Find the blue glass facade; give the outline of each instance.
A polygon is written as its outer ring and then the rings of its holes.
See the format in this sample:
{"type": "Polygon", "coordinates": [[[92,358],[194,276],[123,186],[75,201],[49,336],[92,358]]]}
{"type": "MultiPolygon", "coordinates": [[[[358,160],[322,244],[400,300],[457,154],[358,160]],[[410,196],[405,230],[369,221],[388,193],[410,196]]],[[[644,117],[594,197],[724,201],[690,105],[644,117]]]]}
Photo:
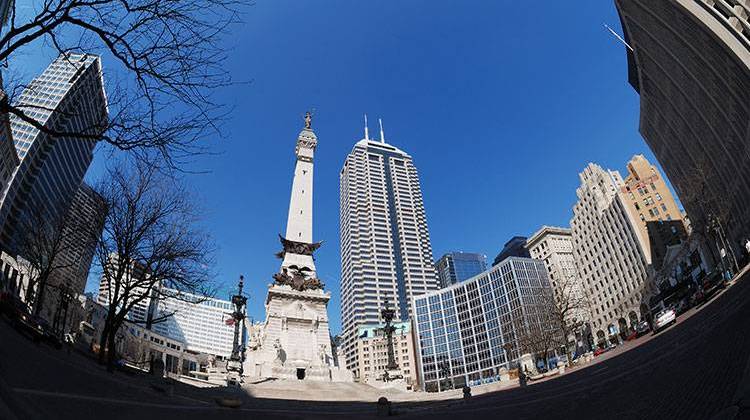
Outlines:
{"type": "Polygon", "coordinates": [[[436,262],[436,269],[439,279],[441,289],[457,283],[468,279],[486,271],[487,267],[485,255],[474,253],[452,252],[446,254],[436,262]]]}
{"type": "Polygon", "coordinates": [[[550,328],[541,324],[546,303],[551,293],[547,272],[542,261],[525,258],[510,257],[488,271],[444,289],[414,298],[415,330],[420,382],[425,390],[433,392],[498,381],[500,377],[500,369],[509,367],[509,363],[519,358],[518,325],[525,325],[529,328],[550,328]]]}

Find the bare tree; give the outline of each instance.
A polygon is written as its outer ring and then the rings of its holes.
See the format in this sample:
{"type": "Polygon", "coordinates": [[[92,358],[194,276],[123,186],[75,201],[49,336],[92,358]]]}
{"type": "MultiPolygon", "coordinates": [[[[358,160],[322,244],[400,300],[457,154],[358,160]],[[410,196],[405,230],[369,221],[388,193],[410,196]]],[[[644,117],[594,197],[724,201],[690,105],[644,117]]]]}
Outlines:
{"type": "MultiPolygon", "coordinates": [[[[238,13],[247,0],[42,0],[32,4],[33,12],[24,19],[13,9],[8,16],[8,27],[0,37],[0,62],[23,60],[22,55],[43,42],[64,56],[73,53],[101,54],[111,60],[107,68],[115,70],[107,75],[109,119],[105,116],[79,132],[71,133],[60,127],[49,127],[38,122],[32,115],[44,105],[19,104],[12,101],[0,101],[0,112],[11,114],[44,132],[54,135],[87,138],[108,143],[118,149],[131,151],[137,156],[174,168],[197,154],[208,151],[203,139],[218,134],[217,123],[225,114],[224,108],[212,100],[213,92],[232,83],[225,66],[226,52],[219,44],[228,27],[238,21],[238,13]]],[[[25,86],[19,84],[6,89],[13,99],[25,86]]]]}
{"type": "MultiPolygon", "coordinates": [[[[60,212],[51,213],[48,206],[40,206],[37,211],[26,213],[20,224],[21,228],[20,251],[24,257],[18,261],[26,272],[29,280],[26,289],[26,296],[34,314],[39,315],[44,307],[46,297],[48,289],[62,286],[59,284],[49,284],[55,275],[79,263],[77,259],[70,257],[79,255],[73,248],[84,245],[71,240],[76,233],[87,228],[80,225],[78,220],[60,212]]],[[[88,238],[94,242],[96,238],[88,238]]]]}
{"type": "Polygon", "coordinates": [[[587,320],[590,319],[590,303],[580,284],[580,279],[566,273],[562,273],[557,279],[551,280],[553,284],[553,294],[545,297],[544,302],[550,309],[550,316],[553,320],[553,325],[557,326],[561,334],[568,360],[572,360],[572,356],[568,340],[571,335],[575,335],[584,325],[587,320]]]}
{"type": "MultiPolygon", "coordinates": [[[[147,305],[169,297],[183,300],[182,291],[208,297],[214,292],[210,288],[212,247],[208,236],[200,230],[198,212],[186,190],[174,180],[163,175],[152,167],[141,164],[132,169],[115,168],[109,171],[108,178],[99,188],[99,192],[105,200],[109,209],[104,226],[104,231],[97,248],[97,257],[102,270],[102,281],[107,289],[108,310],[100,342],[101,349],[108,348],[107,366],[111,371],[115,361],[115,338],[118,331],[136,305],[147,305]]],[[[157,322],[172,315],[168,313],[147,321],[157,322]]],[[[100,352],[100,361],[104,363],[104,352],[100,352]]]]}
{"type": "Polygon", "coordinates": [[[531,353],[537,360],[542,359],[546,363],[552,353],[565,343],[561,332],[562,328],[559,322],[559,316],[551,293],[543,293],[539,296],[540,300],[535,305],[527,307],[523,316],[514,316],[513,323],[520,353],[531,353]]]}

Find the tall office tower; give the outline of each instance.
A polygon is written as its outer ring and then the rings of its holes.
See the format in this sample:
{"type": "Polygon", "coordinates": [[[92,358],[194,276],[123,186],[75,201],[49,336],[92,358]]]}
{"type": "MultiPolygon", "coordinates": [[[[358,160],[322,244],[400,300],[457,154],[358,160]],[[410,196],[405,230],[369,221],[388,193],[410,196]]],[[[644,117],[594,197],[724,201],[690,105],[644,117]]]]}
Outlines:
{"type": "Polygon", "coordinates": [[[435,264],[441,288],[447,287],[458,282],[468,279],[487,270],[486,261],[486,256],[482,254],[458,252],[451,252],[442,256],[435,264]]]}
{"type": "Polygon", "coordinates": [[[507,258],[511,257],[530,258],[530,254],[526,246],[527,238],[524,236],[515,236],[506,242],[503,248],[493,261],[493,266],[497,265],[507,258]]]}
{"type": "Polygon", "coordinates": [[[99,135],[107,120],[107,106],[102,77],[100,57],[91,55],[67,54],[59,57],[38,77],[32,81],[24,91],[15,105],[38,123],[51,130],[71,134],[64,136],[54,136],[35,127],[15,116],[10,117],[13,138],[21,161],[13,176],[4,196],[0,201],[0,247],[15,256],[19,251],[21,230],[24,222],[31,213],[42,214],[48,217],[62,217],[67,211],[93,157],[93,152],[96,141],[91,138],[99,135]]]}
{"type": "Polygon", "coordinates": [[[439,288],[434,266],[429,234],[418,174],[409,154],[385,142],[381,127],[381,141],[371,141],[366,128],[365,138],[359,141],[347,157],[340,174],[341,295],[344,352],[347,368],[355,372],[359,371],[355,343],[359,325],[379,323],[381,310],[387,300],[396,311],[396,320],[405,321],[411,318],[409,302],[414,297],[439,288]]]}
{"type": "Polygon", "coordinates": [[[624,184],[621,188],[622,195],[626,203],[626,207],[631,214],[640,221],[638,228],[644,241],[644,251],[647,262],[652,263],[654,253],[661,259],[666,249],[656,248],[648,236],[657,234],[660,230],[654,227],[655,222],[682,221],[682,214],[664,179],[656,167],[651,164],[643,155],[635,155],[627,164],[628,175],[624,180],[624,184]]]}
{"type": "Polygon", "coordinates": [[[543,261],[545,267],[548,273],[549,279],[558,307],[566,310],[566,321],[568,325],[579,326],[578,331],[572,331],[576,336],[575,341],[582,342],[585,337],[585,323],[590,322],[591,317],[589,307],[589,301],[585,293],[582,281],[577,272],[573,252],[572,229],[559,227],[543,226],[528,239],[527,246],[532,258],[543,261]]]}
{"type": "Polygon", "coordinates": [[[229,301],[201,296],[163,287],[161,292],[165,297],[159,300],[155,308],[154,320],[164,318],[164,320],[153,324],[152,329],[158,333],[179,341],[183,342],[188,350],[228,358],[231,354],[233,349],[234,323],[227,323],[227,319],[232,319],[233,305],[229,301]]]}
{"type": "Polygon", "coordinates": [[[442,391],[498,381],[508,369],[514,367],[513,361],[519,360],[524,347],[528,341],[554,337],[554,326],[548,322],[550,312],[546,306],[551,292],[546,270],[541,261],[525,258],[509,257],[487,271],[466,281],[414,298],[416,349],[420,385],[428,392],[442,391]],[[532,330],[541,334],[526,334],[532,330]]]}
{"type": "Polygon", "coordinates": [[[658,0],[615,0],[628,46],[624,48],[627,55],[629,82],[640,95],[640,132],[659,161],[681,200],[694,227],[709,223],[712,215],[730,211],[725,228],[728,245],[738,249],[750,235],[750,94],[750,4],[743,0],[658,0]]]}
{"type": "Polygon", "coordinates": [[[67,215],[66,230],[63,239],[66,243],[63,247],[65,251],[60,257],[65,267],[57,273],[75,293],[83,293],[95,251],[97,241],[102,232],[106,207],[104,199],[86,183],[81,183],[74,197],[67,215]]]}
{"type": "Polygon", "coordinates": [[[80,294],[84,292],[97,242],[102,232],[106,206],[102,197],[86,184],[82,183],[76,192],[66,217],[62,239],[61,251],[57,256],[59,269],[53,272],[48,282],[50,291],[45,299],[45,307],[41,313],[47,317],[51,317],[67,305],[67,293],[80,294]],[[58,287],[65,284],[64,288],[58,287]]]}
{"type": "Polygon", "coordinates": [[[586,294],[590,298],[593,321],[591,325],[595,340],[599,343],[637,323],[641,309],[641,301],[654,289],[647,281],[647,262],[643,247],[645,242],[641,236],[638,222],[627,209],[627,204],[622,192],[623,180],[618,171],[606,171],[596,164],[590,163],[579,176],[581,184],[576,191],[578,200],[573,209],[571,228],[573,244],[573,257],[586,294]]]}

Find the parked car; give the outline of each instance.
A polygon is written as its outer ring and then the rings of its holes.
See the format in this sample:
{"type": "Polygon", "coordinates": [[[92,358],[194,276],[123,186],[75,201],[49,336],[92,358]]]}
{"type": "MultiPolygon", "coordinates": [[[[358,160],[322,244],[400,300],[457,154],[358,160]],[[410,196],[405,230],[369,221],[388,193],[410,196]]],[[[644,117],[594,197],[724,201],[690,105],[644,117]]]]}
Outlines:
{"type": "Polygon", "coordinates": [[[726,287],[726,283],[720,271],[716,271],[705,276],[699,283],[698,289],[694,295],[694,299],[695,305],[701,305],[707,301],[717,292],[725,288],[726,287]]]}
{"type": "Polygon", "coordinates": [[[654,334],[658,333],[662,329],[676,322],[676,314],[674,309],[670,308],[666,308],[658,312],[654,317],[654,334]]]}
{"type": "Polygon", "coordinates": [[[597,356],[607,352],[615,348],[616,346],[612,344],[609,345],[603,348],[602,347],[598,347],[594,352],[594,356],[597,356]]]}
{"type": "Polygon", "coordinates": [[[25,306],[15,305],[14,309],[9,312],[6,312],[12,326],[23,335],[25,335],[36,343],[40,342],[44,339],[45,333],[43,328],[31,314],[26,310],[25,306]]]}
{"type": "Polygon", "coordinates": [[[686,299],[682,299],[677,302],[674,306],[676,316],[678,316],[682,314],[687,311],[690,307],[689,303],[686,299]]]}
{"type": "Polygon", "coordinates": [[[57,349],[62,349],[62,342],[59,337],[57,333],[55,333],[49,324],[46,320],[40,317],[35,317],[34,320],[41,329],[42,333],[42,341],[57,349]]]}
{"type": "Polygon", "coordinates": [[[648,322],[644,320],[644,321],[639,322],[636,327],[636,336],[639,337],[647,333],[651,330],[651,328],[648,322]]]}

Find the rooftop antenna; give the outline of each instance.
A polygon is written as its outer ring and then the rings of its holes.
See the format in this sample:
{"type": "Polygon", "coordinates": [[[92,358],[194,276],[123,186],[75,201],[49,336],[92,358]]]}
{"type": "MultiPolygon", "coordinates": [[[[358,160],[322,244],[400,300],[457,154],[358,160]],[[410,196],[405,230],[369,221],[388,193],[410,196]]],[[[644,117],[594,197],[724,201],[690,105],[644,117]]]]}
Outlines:
{"type": "Polygon", "coordinates": [[[369,134],[368,125],[367,116],[368,115],[364,114],[364,124],[365,140],[369,140],[369,134]]]}
{"type": "Polygon", "coordinates": [[[623,44],[632,52],[634,52],[634,49],[616,32],[610,27],[606,24],[602,25],[615,37],[623,44]]]}
{"type": "Polygon", "coordinates": [[[385,143],[384,136],[384,132],[382,123],[382,119],[379,118],[378,121],[379,121],[380,131],[380,137],[381,143],[385,143]]]}

